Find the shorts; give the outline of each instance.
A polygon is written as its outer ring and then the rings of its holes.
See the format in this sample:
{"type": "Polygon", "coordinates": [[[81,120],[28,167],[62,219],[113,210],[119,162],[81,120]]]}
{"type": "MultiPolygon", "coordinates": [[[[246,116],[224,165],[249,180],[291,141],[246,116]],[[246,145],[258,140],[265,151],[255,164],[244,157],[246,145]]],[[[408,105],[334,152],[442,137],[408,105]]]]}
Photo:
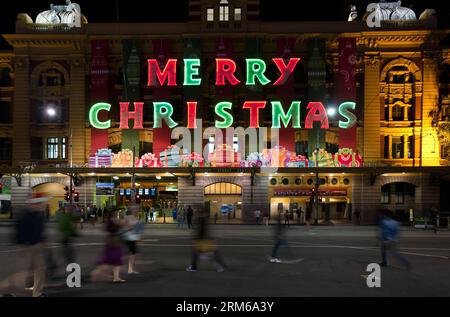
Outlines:
{"type": "Polygon", "coordinates": [[[126,244],[128,246],[129,252],[130,254],[135,255],[137,254],[137,241],[127,241],[126,244]]]}

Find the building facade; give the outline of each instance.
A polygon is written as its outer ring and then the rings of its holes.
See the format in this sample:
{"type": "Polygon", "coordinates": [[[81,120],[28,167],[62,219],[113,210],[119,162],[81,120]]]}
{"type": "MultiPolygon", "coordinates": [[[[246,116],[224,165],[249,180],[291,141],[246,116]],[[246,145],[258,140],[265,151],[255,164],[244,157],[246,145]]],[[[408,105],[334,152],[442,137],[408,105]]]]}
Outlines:
{"type": "MultiPolygon", "coordinates": [[[[14,50],[0,52],[0,167],[3,192],[2,208],[15,210],[23,206],[32,192],[51,192],[50,210],[53,214],[64,202],[64,187],[70,185],[70,174],[81,203],[107,207],[119,206],[131,199],[134,174],[142,204],[156,205],[162,212],[181,205],[223,214],[224,220],[252,221],[254,210],[259,209],[275,216],[279,211],[311,208],[311,198],[317,189],[317,219],[349,219],[353,212],[359,211],[364,222],[373,222],[380,208],[390,208],[401,219],[412,209],[416,215],[426,214],[432,207],[443,210],[441,190],[448,173],[450,149],[438,137],[439,127],[450,119],[450,49],[443,44],[448,40],[449,30],[438,29],[433,12],[424,12],[418,20],[413,13],[393,20],[383,16],[383,4],[379,3],[380,26],[370,27],[366,16],[360,20],[324,22],[264,22],[260,20],[259,0],[189,0],[188,22],[131,24],[123,23],[89,23],[76,5],[57,6],[43,13],[34,21],[25,13],[18,15],[15,33],[2,35],[14,50]],[[293,100],[301,101],[302,112],[310,100],[336,106],[345,101],[356,102],[357,125],[349,130],[341,129],[336,120],[330,119],[330,129],[296,129],[291,126],[279,129],[279,146],[296,155],[311,159],[309,165],[283,166],[276,171],[267,171],[243,165],[216,167],[94,168],[89,166],[89,160],[99,149],[108,148],[113,152],[134,148],[136,156],[162,152],[175,142],[168,127],[154,129],[152,103],[156,101],[169,101],[174,108],[173,120],[183,126],[187,126],[188,110],[185,103],[194,100],[198,102],[197,115],[204,127],[215,126],[214,105],[223,100],[231,101],[235,125],[248,128],[250,117],[241,105],[247,100],[279,100],[286,111],[293,100]],[[276,66],[268,62],[275,58],[302,58],[293,75],[283,86],[215,86],[215,61],[217,57],[234,59],[237,65],[236,78],[245,78],[245,58],[258,58],[267,61],[267,78],[278,77],[276,66]],[[161,66],[174,58],[198,58],[202,60],[200,86],[148,87],[148,59],[156,59],[161,66]],[[119,101],[144,102],[143,129],[120,129],[119,101]],[[111,103],[111,128],[104,130],[95,129],[88,120],[90,107],[97,102],[111,103]],[[111,195],[99,195],[97,183],[113,183],[116,187],[111,195]],[[317,147],[324,157],[313,162],[317,147]]],[[[202,146],[212,155],[225,141],[212,134],[202,140],[202,146]]],[[[250,153],[249,145],[239,144],[237,132],[230,145],[239,151],[239,160],[245,160],[250,153]]],[[[271,113],[268,108],[260,112],[261,126],[271,127],[271,113]]],[[[183,70],[179,67],[177,77],[181,82],[183,70]]]]}

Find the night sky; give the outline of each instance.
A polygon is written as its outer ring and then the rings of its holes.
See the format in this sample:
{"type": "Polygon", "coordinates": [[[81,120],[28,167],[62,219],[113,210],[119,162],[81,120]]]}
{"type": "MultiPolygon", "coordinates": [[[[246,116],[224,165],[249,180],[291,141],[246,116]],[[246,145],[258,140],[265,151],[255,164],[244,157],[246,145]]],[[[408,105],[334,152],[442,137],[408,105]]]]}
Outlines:
{"type": "MultiPolygon", "coordinates": [[[[168,22],[179,21],[187,21],[188,7],[187,0],[108,0],[73,0],[80,5],[82,12],[87,18],[89,23],[102,22],[126,22],[153,22],[164,21],[168,22]]],[[[261,0],[261,21],[346,21],[348,16],[350,4],[356,4],[360,18],[364,14],[367,4],[376,1],[372,0],[337,0],[333,1],[327,0],[261,0]]],[[[14,33],[16,17],[18,13],[25,12],[34,20],[39,12],[50,8],[50,3],[59,4],[64,4],[66,0],[16,0],[3,7],[0,14],[0,33],[14,33]]],[[[412,7],[416,13],[417,17],[427,8],[434,8],[438,11],[439,28],[450,28],[450,0],[403,0],[402,5],[406,7],[412,7]]]]}

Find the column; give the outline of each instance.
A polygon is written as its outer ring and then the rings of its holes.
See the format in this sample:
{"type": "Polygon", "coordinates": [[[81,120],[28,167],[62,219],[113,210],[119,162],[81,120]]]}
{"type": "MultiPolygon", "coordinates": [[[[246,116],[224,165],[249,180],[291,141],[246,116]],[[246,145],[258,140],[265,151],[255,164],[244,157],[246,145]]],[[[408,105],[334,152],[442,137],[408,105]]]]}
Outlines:
{"type": "Polygon", "coordinates": [[[439,92],[437,78],[438,78],[437,73],[438,62],[437,55],[425,53],[423,60],[423,91],[422,114],[422,129],[421,166],[439,166],[439,145],[436,128],[432,126],[432,122],[433,118],[429,116],[430,112],[437,109],[439,98],[439,92]]]}
{"type": "Polygon", "coordinates": [[[364,88],[364,153],[363,157],[366,164],[377,164],[380,159],[380,137],[379,139],[380,131],[380,94],[379,87],[380,61],[378,55],[365,55],[364,88]]]}
{"type": "Polygon", "coordinates": [[[13,166],[29,165],[30,161],[30,116],[29,93],[29,84],[30,80],[29,75],[29,57],[20,55],[14,59],[15,67],[15,76],[14,83],[15,81],[13,107],[13,143],[12,162],[13,166]]]}
{"type": "MultiPolygon", "coordinates": [[[[77,165],[81,165],[85,163],[86,147],[85,131],[86,127],[85,98],[85,62],[82,56],[76,56],[71,58],[70,63],[70,96],[69,117],[70,127],[72,131],[72,139],[70,141],[72,145],[72,149],[69,148],[69,163],[70,161],[70,151],[72,151],[73,164],[77,165]]],[[[69,139],[70,135],[68,135],[69,139]]]]}

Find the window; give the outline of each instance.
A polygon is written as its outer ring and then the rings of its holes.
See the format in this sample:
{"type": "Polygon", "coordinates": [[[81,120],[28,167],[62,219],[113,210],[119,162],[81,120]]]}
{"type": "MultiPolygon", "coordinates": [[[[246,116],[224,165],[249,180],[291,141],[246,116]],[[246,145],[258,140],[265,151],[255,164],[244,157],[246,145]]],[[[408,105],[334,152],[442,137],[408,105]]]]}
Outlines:
{"type": "Polygon", "coordinates": [[[392,158],[395,159],[400,159],[404,157],[404,150],[403,141],[403,137],[392,137],[392,158]]]}
{"type": "Polygon", "coordinates": [[[414,158],[415,154],[414,151],[415,153],[414,141],[415,143],[414,136],[409,136],[408,139],[408,158],[414,158]]]}
{"type": "Polygon", "coordinates": [[[393,121],[402,121],[404,119],[403,112],[403,108],[399,105],[394,105],[392,109],[392,117],[393,121]]]}
{"type": "Polygon", "coordinates": [[[444,146],[446,145],[441,145],[441,159],[448,160],[450,160],[450,145],[444,146]]]}
{"type": "Polygon", "coordinates": [[[395,203],[398,204],[404,204],[405,200],[405,187],[403,183],[396,183],[395,186],[395,203]]]}
{"type": "Polygon", "coordinates": [[[235,8],[234,11],[234,20],[237,21],[241,21],[242,17],[242,9],[240,8],[235,8]]]}
{"type": "Polygon", "coordinates": [[[12,139],[6,138],[0,138],[0,161],[3,160],[11,160],[12,156],[12,139]]]}
{"type": "Polygon", "coordinates": [[[47,139],[47,159],[51,160],[52,159],[66,159],[67,157],[67,138],[65,137],[50,137],[48,138],[47,139]]]}
{"type": "Polygon", "coordinates": [[[300,141],[295,143],[296,151],[296,155],[301,155],[306,157],[310,157],[308,155],[308,141],[300,141]]]}
{"type": "Polygon", "coordinates": [[[12,109],[11,102],[7,101],[0,101],[0,124],[7,124],[12,123],[12,109]]]}
{"type": "Polygon", "coordinates": [[[381,194],[381,203],[384,204],[389,204],[389,200],[390,192],[387,190],[383,190],[381,194]]]}
{"type": "Polygon", "coordinates": [[[47,158],[50,159],[58,159],[58,144],[59,146],[58,138],[48,138],[47,141],[47,158]]]}
{"type": "Polygon", "coordinates": [[[213,22],[214,20],[214,9],[212,8],[207,8],[207,22],[213,22]]]}
{"type": "Polygon", "coordinates": [[[220,2],[219,15],[219,19],[222,23],[223,22],[229,21],[229,10],[228,1],[226,0],[222,0],[220,2]]]}
{"type": "Polygon", "coordinates": [[[13,85],[12,84],[12,82],[10,72],[11,72],[9,68],[5,67],[0,70],[0,86],[4,87],[13,85]]]}

